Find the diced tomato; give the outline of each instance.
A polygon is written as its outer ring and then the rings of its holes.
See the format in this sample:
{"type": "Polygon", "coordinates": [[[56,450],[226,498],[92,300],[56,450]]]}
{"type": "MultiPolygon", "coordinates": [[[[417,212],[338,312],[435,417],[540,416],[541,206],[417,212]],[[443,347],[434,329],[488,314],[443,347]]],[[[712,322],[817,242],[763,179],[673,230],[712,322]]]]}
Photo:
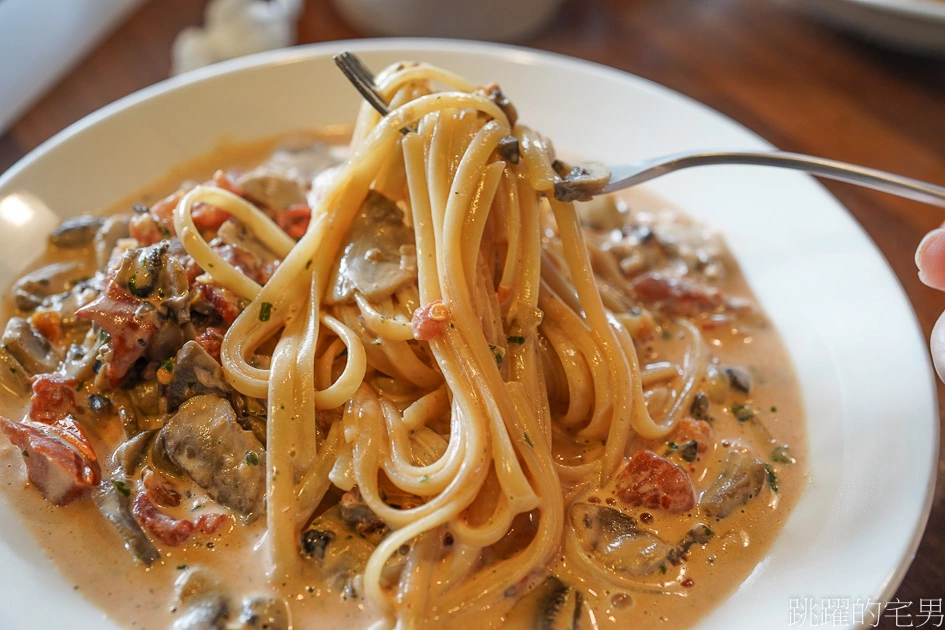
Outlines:
{"type": "Polygon", "coordinates": [[[195,521],[174,518],[162,512],[153,504],[145,493],[141,493],[136,496],[132,506],[132,512],[141,525],[163,543],[169,546],[179,546],[195,533],[213,534],[228,520],[228,516],[224,514],[203,514],[195,521]]]}
{"type": "Polygon", "coordinates": [[[200,202],[193,204],[192,213],[192,218],[196,228],[202,232],[216,232],[224,222],[231,218],[231,215],[218,207],[200,202]]]}
{"type": "Polygon", "coordinates": [[[678,513],[690,510],[696,505],[692,484],[686,472],[680,467],[666,459],[646,449],[637,452],[616,479],[617,498],[628,505],[650,509],[660,509],[672,513],[678,513]]]}
{"type": "Polygon", "coordinates": [[[91,445],[79,426],[69,419],[56,424],[41,424],[28,421],[14,422],[0,415],[0,428],[13,444],[22,451],[29,479],[40,491],[47,500],[56,505],[64,505],[88,495],[100,480],[100,468],[91,445]]]}
{"type": "Polygon", "coordinates": [[[685,444],[691,441],[696,441],[698,445],[698,453],[704,453],[712,442],[713,432],[710,424],[703,420],[697,420],[690,418],[683,418],[679,423],[673,436],[675,442],[681,445],[685,444]]]}
{"type": "Polygon", "coordinates": [[[230,172],[226,172],[218,169],[214,174],[212,178],[213,183],[218,187],[226,190],[240,196],[243,196],[243,191],[235,182],[233,177],[230,172]]]}
{"type": "Polygon", "coordinates": [[[76,389],[78,382],[73,378],[55,374],[41,374],[34,377],[32,383],[32,392],[30,403],[29,417],[36,422],[51,424],[66,417],[70,414],[77,414],[76,399],[76,389]]]}
{"type": "Polygon", "coordinates": [[[61,316],[58,312],[52,311],[37,311],[31,317],[31,323],[34,328],[47,339],[54,342],[60,339],[62,332],[62,328],[61,324],[62,320],[61,316]]]}
{"type": "Polygon", "coordinates": [[[76,316],[89,319],[99,324],[105,332],[111,336],[112,357],[106,366],[106,374],[112,387],[117,387],[137,359],[141,357],[155,333],[157,328],[153,311],[139,312],[140,301],[136,300],[126,289],[120,286],[111,277],[105,290],[99,297],[76,311],[76,316]]]}
{"type": "Polygon", "coordinates": [[[450,317],[448,308],[440,300],[436,300],[417,309],[412,316],[411,325],[415,339],[423,341],[431,340],[443,334],[449,322],[450,317]]]}
{"type": "Polygon", "coordinates": [[[311,217],[311,208],[306,205],[294,205],[277,214],[275,218],[277,225],[281,228],[293,239],[298,240],[304,236],[308,228],[311,217]]]}

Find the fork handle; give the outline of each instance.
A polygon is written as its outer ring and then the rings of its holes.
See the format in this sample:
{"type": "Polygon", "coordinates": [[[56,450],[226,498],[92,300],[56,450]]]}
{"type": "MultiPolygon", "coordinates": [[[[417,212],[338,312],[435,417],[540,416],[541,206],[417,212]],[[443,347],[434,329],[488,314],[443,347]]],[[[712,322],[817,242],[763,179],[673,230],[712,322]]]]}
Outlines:
{"type": "Polygon", "coordinates": [[[875,169],[839,161],[800,154],[776,151],[768,152],[715,151],[698,153],[679,153],[657,160],[613,167],[611,180],[604,192],[611,192],[635,185],[678,170],[698,166],[721,165],[749,165],[778,167],[807,172],[822,177],[854,184],[945,208],[945,187],[875,169]]]}

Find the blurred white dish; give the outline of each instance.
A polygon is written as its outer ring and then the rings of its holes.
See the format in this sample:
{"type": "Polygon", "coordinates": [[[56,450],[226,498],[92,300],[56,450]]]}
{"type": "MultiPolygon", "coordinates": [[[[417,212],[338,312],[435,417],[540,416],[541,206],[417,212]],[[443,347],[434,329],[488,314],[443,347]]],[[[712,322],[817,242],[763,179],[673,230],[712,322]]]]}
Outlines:
{"type": "Polygon", "coordinates": [[[945,1],[941,0],[794,0],[809,10],[840,26],[849,28],[872,39],[876,39],[903,50],[930,54],[945,55],[945,1]]]}
{"type": "MultiPolygon", "coordinates": [[[[841,597],[854,604],[890,599],[910,563],[929,513],[939,441],[937,407],[926,345],[906,297],[884,259],[845,209],[811,178],[796,173],[748,167],[707,167],[670,175],[646,186],[664,199],[723,232],[759,300],[780,331],[797,371],[805,403],[810,449],[810,483],[771,549],[747,579],[698,626],[703,629],[787,628],[793,602],[841,597]]],[[[546,53],[498,45],[430,40],[370,40],[324,44],[243,58],[188,73],[129,96],[61,132],[0,177],[0,284],[6,285],[43,248],[49,227],[61,216],[95,211],[131,194],[223,141],[247,141],[303,128],[351,122],[359,98],[331,61],[332,53],[351,49],[374,69],[405,58],[440,64],[482,83],[498,82],[517,106],[521,119],[550,136],[561,154],[587,156],[612,164],[697,148],[731,146],[763,151],[771,145],[717,112],[655,84],[609,68],[546,53]]],[[[30,538],[11,508],[0,504],[0,597],[5,628],[99,629],[113,626],[65,580],[30,538]]]]}

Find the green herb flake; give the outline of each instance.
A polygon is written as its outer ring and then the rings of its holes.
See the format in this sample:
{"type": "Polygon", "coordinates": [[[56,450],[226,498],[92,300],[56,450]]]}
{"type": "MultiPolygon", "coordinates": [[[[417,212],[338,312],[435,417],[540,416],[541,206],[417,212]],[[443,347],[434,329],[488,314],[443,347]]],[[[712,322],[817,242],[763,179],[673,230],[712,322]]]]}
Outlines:
{"type": "Polygon", "coordinates": [[[272,308],[272,304],[268,302],[262,302],[260,306],[259,317],[259,321],[265,322],[270,320],[272,308]]]}
{"type": "Polygon", "coordinates": [[[133,294],[137,294],[137,290],[136,279],[134,275],[131,275],[128,279],[127,286],[128,290],[133,294]]]}
{"type": "Polygon", "coordinates": [[[131,491],[128,487],[123,481],[117,480],[112,480],[112,483],[118,492],[119,492],[126,497],[130,497],[131,491]]]}
{"type": "Polygon", "coordinates": [[[665,563],[664,563],[659,566],[660,573],[662,574],[666,574],[667,570],[667,568],[665,563]]]}
{"type": "Polygon", "coordinates": [[[771,406],[770,409],[771,413],[776,413],[777,411],[777,407],[775,406],[771,406]]]}
{"type": "Polygon", "coordinates": [[[669,450],[672,451],[676,451],[678,448],[678,444],[673,441],[670,441],[667,445],[669,450]]]}
{"type": "Polygon", "coordinates": [[[764,464],[767,474],[767,480],[773,492],[778,493],[777,477],[773,469],[769,464],[764,464]]]}
{"type": "Polygon", "coordinates": [[[29,457],[29,453],[27,450],[23,450],[22,452],[22,456],[25,458],[27,458],[29,457]]]}
{"type": "Polygon", "coordinates": [[[495,360],[498,367],[501,367],[503,361],[503,357],[500,349],[496,345],[489,344],[490,351],[492,352],[495,360]]]}
{"type": "Polygon", "coordinates": [[[188,565],[186,564],[181,564],[183,565],[179,565],[175,568],[180,571],[186,570],[188,567],[188,565]]]}
{"type": "Polygon", "coordinates": [[[702,526],[703,532],[703,534],[707,537],[713,536],[713,532],[708,526],[704,525],[702,526]]]}
{"type": "Polygon", "coordinates": [[[84,381],[80,381],[76,387],[76,391],[82,391],[84,390],[86,386],[86,382],[84,381]]]}
{"type": "Polygon", "coordinates": [[[159,368],[169,373],[172,373],[174,368],[174,362],[173,358],[168,358],[161,361],[159,365],[159,368]]]}
{"type": "Polygon", "coordinates": [[[422,483],[428,481],[429,477],[428,475],[422,475],[419,481],[422,483]]]}
{"type": "Polygon", "coordinates": [[[740,423],[744,423],[754,418],[754,411],[749,406],[740,404],[733,404],[731,410],[736,419],[740,423]]]}
{"type": "Polygon", "coordinates": [[[306,263],[305,270],[309,269],[313,261],[311,260],[313,259],[309,259],[306,263]]]}
{"type": "Polygon", "coordinates": [[[99,332],[99,340],[104,342],[109,340],[109,335],[104,329],[100,329],[99,332]]]}
{"type": "Polygon", "coordinates": [[[12,367],[8,367],[9,371],[13,374],[16,374],[17,372],[16,368],[12,367]]]}
{"type": "Polygon", "coordinates": [[[164,238],[167,238],[171,236],[171,232],[170,231],[167,227],[162,224],[158,223],[157,225],[160,232],[164,238]]]}
{"type": "Polygon", "coordinates": [[[525,336],[507,336],[507,343],[512,344],[516,344],[523,345],[525,342],[525,336]]]}
{"type": "Polygon", "coordinates": [[[534,445],[531,440],[527,432],[526,432],[522,435],[524,435],[524,439],[528,445],[534,447],[534,445]]]}
{"type": "Polygon", "coordinates": [[[257,454],[254,451],[250,451],[245,454],[245,459],[246,463],[250,465],[255,466],[259,464],[259,459],[257,454]]]}
{"type": "Polygon", "coordinates": [[[775,462],[785,464],[795,464],[797,460],[791,455],[789,447],[786,444],[775,448],[770,455],[770,459],[775,462]]]}
{"type": "Polygon", "coordinates": [[[203,506],[203,504],[201,503],[197,503],[199,504],[195,504],[191,509],[191,512],[194,512],[202,508],[203,506]]]}

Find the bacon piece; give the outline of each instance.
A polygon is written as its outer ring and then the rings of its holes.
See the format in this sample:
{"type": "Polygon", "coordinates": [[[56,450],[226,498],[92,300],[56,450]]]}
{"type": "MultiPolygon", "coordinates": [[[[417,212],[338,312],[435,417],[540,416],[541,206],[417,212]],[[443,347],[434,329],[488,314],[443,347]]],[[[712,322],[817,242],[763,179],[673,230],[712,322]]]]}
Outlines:
{"type": "Polygon", "coordinates": [[[666,459],[646,449],[637,452],[616,479],[617,490],[616,495],[619,500],[631,506],[652,509],[661,509],[671,513],[678,513],[690,510],[696,505],[692,484],[686,472],[680,467],[666,459]]]}
{"type": "Polygon", "coordinates": [[[40,491],[47,500],[56,505],[64,505],[88,495],[100,481],[100,468],[91,445],[81,428],[69,418],[56,424],[42,424],[28,421],[14,422],[0,415],[0,428],[13,444],[22,451],[29,479],[40,491]]]}
{"type": "Polygon", "coordinates": [[[264,283],[268,278],[264,276],[260,268],[259,262],[252,253],[240,248],[226,244],[213,247],[213,250],[225,261],[236,268],[249,278],[260,284],[264,283]]]}
{"type": "Polygon", "coordinates": [[[702,285],[688,279],[669,276],[658,272],[652,272],[640,276],[633,280],[632,287],[638,297],[653,308],[675,315],[692,316],[713,311],[726,305],[725,299],[719,290],[712,287],[702,285]]]}
{"type": "Polygon", "coordinates": [[[34,377],[32,384],[32,395],[30,401],[29,417],[34,421],[46,424],[51,424],[65,418],[70,414],[78,414],[76,403],[76,388],[78,384],[77,379],[56,374],[41,374],[34,377]]]}
{"type": "Polygon", "coordinates": [[[143,474],[142,479],[145,490],[149,498],[156,504],[171,507],[179,506],[181,502],[181,495],[172,488],[167,486],[157,473],[148,468],[143,474]]]}
{"type": "Polygon", "coordinates": [[[154,311],[139,309],[142,303],[134,298],[126,289],[120,286],[111,277],[104,292],[96,299],[76,311],[76,316],[89,319],[99,324],[111,337],[111,347],[112,355],[105,369],[112,387],[117,387],[137,359],[141,357],[157,330],[156,315],[154,311]]]}
{"type": "Polygon", "coordinates": [[[282,229],[293,239],[298,240],[302,238],[306,232],[311,218],[311,209],[308,205],[294,205],[281,212],[276,215],[275,220],[278,226],[282,229]]]}
{"type": "Polygon", "coordinates": [[[197,334],[194,340],[212,357],[219,362],[220,360],[220,352],[224,335],[224,331],[217,327],[209,327],[197,334]]]}
{"type": "Polygon", "coordinates": [[[703,453],[707,450],[712,441],[713,434],[711,426],[708,422],[701,420],[696,420],[689,418],[683,418],[679,423],[674,434],[674,441],[681,445],[685,444],[691,441],[696,441],[698,445],[698,452],[703,453]]]}
{"type": "Polygon", "coordinates": [[[237,297],[230,290],[215,284],[208,284],[199,282],[194,285],[228,325],[232,323],[241,312],[239,306],[237,297]]]}
{"type": "Polygon", "coordinates": [[[212,514],[203,514],[194,521],[182,519],[176,519],[160,511],[151,501],[145,493],[139,493],[133,503],[132,512],[141,525],[161,542],[169,546],[179,546],[196,533],[213,534],[230,518],[225,514],[218,513],[212,514]]]}
{"type": "Polygon", "coordinates": [[[445,330],[450,317],[448,308],[439,299],[417,309],[412,316],[411,326],[415,339],[422,341],[427,341],[435,338],[441,335],[445,330]]]}

